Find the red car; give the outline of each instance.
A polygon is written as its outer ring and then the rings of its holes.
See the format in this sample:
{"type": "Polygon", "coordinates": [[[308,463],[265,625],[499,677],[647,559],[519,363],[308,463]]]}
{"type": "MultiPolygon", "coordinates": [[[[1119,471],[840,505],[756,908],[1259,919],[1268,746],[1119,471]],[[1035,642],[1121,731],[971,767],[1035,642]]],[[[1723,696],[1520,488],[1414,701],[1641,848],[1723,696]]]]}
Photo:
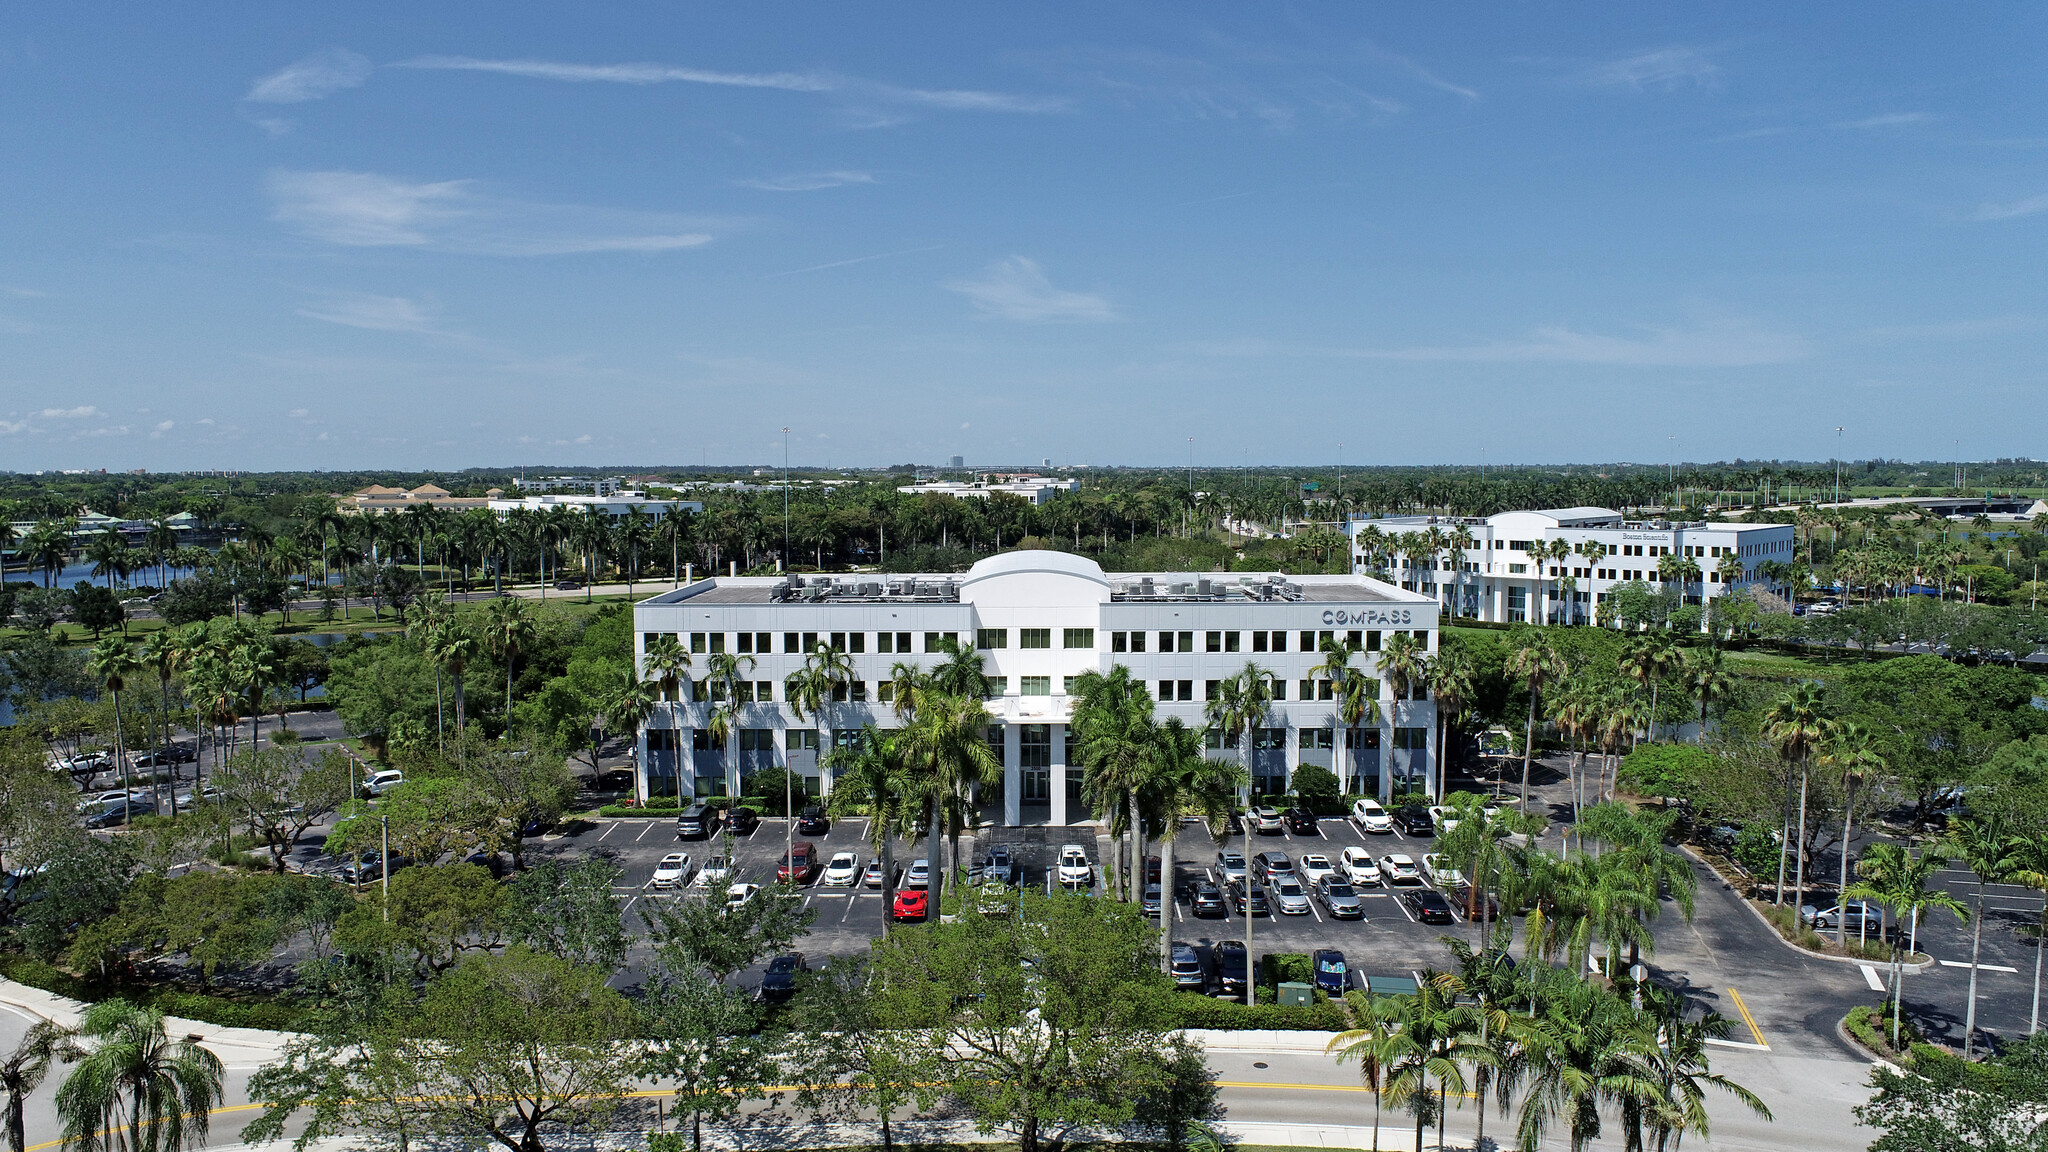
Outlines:
{"type": "Polygon", "coordinates": [[[817,850],[811,841],[798,841],[792,846],[789,857],[778,863],[776,878],[779,882],[790,882],[801,886],[810,884],[819,873],[820,867],[817,850]]]}
{"type": "Polygon", "coordinates": [[[895,920],[922,920],[927,917],[929,905],[929,892],[922,890],[914,890],[904,889],[896,893],[892,915],[895,920]]]}

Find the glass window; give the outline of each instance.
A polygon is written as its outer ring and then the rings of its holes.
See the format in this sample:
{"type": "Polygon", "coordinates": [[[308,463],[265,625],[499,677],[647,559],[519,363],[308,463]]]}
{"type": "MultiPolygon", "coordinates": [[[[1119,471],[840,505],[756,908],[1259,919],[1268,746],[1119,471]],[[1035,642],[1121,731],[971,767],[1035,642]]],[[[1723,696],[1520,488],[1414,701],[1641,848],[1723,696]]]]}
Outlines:
{"type": "Polygon", "coordinates": [[[1216,696],[1216,690],[1224,685],[1221,680],[1203,680],[1202,685],[1202,700],[1214,700],[1216,696]]]}
{"type": "Polygon", "coordinates": [[[1170,653],[1175,651],[1175,633],[1168,631],[1159,631],[1158,636],[1158,651],[1162,653],[1170,653]]]}
{"type": "Polygon", "coordinates": [[[1195,651],[1192,631],[1180,631],[1178,635],[1178,652],[1191,652],[1195,651]]]}
{"type": "Polygon", "coordinates": [[[1087,649],[1091,650],[1095,648],[1095,630],[1091,628],[1068,628],[1063,630],[1063,647],[1067,649],[1087,649]]]}
{"type": "Polygon", "coordinates": [[[1077,676],[1064,676],[1062,679],[1062,694],[1066,695],[1070,695],[1074,694],[1077,676]]]}
{"type": "Polygon", "coordinates": [[[896,640],[895,651],[900,654],[907,654],[911,652],[911,633],[906,631],[895,633],[896,640]]]}
{"type": "Polygon", "coordinates": [[[882,703],[893,703],[895,684],[890,680],[881,680],[876,683],[876,699],[882,703]]]}
{"type": "Polygon", "coordinates": [[[754,634],[746,632],[736,634],[736,652],[742,654],[752,654],[754,634]]]}
{"type": "Polygon", "coordinates": [[[1139,631],[1132,631],[1130,635],[1130,651],[1136,653],[1142,653],[1146,651],[1146,633],[1139,631]]]}
{"type": "Polygon", "coordinates": [[[864,654],[866,650],[866,634],[862,632],[854,632],[849,635],[850,647],[846,650],[854,654],[864,654]]]}
{"type": "Polygon", "coordinates": [[[690,652],[700,654],[707,652],[707,644],[706,633],[690,633],[690,652]]]}
{"type": "Polygon", "coordinates": [[[847,652],[847,632],[832,632],[830,636],[830,644],[832,648],[840,652],[847,652]]]}
{"type": "Polygon", "coordinates": [[[818,646],[818,634],[814,632],[803,632],[802,637],[802,646],[801,651],[807,654],[816,650],[818,646]]]}
{"type": "Polygon", "coordinates": [[[1316,648],[1316,632],[1308,630],[1304,630],[1299,633],[1299,642],[1297,650],[1303,652],[1314,652],[1316,648]]]}
{"type": "Polygon", "coordinates": [[[923,650],[927,653],[941,652],[941,638],[951,635],[947,633],[935,632],[925,632],[924,637],[923,650]]]}
{"type": "Polygon", "coordinates": [[[1007,648],[1008,629],[978,629],[976,633],[976,648],[986,650],[1007,648]]]}
{"type": "Polygon", "coordinates": [[[1019,649],[1051,649],[1051,630],[1047,628],[1025,628],[1019,630],[1019,649]]]}
{"type": "Polygon", "coordinates": [[[1264,631],[1252,631],[1252,651],[1255,653],[1268,651],[1268,633],[1264,631]]]}
{"type": "Polygon", "coordinates": [[[1113,631],[1111,635],[1111,651],[1115,653],[1127,652],[1127,633],[1123,631],[1113,631]]]}
{"type": "Polygon", "coordinates": [[[1003,676],[989,677],[990,685],[990,697],[996,697],[1006,695],[1008,691],[1008,676],[1003,676]]]}
{"type": "Polygon", "coordinates": [[[1270,681],[1272,698],[1276,701],[1285,701],[1286,680],[1277,677],[1270,681]]]}
{"type": "Polygon", "coordinates": [[[1304,701],[1312,701],[1315,697],[1315,681],[1310,679],[1300,679],[1297,684],[1297,698],[1304,701]]]}
{"type": "Polygon", "coordinates": [[[783,652],[788,653],[798,653],[802,651],[799,632],[785,632],[783,640],[783,652]]]}
{"type": "Polygon", "coordinates": [[[709,637],[710,641],[710,651],[714,654],[723,654],[726,650],[726,636],[722,633],[711,633],[709,637]]]}
{"type": "Polygon", "coordinates": [[[894,634],[889,632],[878,632],[876,638],[876,651],[880,654],[893,654],[895,650],[894,639],[894,634]]]}
{"type": "Polygon", "coordinates": [[[859,703],[866,702],[868,697],[867,682],[862,680],[855,680],[850,683],[850,689],[851,701],[859,703]]]}
{"type": "Polygon", "coordinates": [[[1227,631],[1224,636],[1225,644],[1224,651],[1230,653],[1240,652],[1240,633],[1235,631],[1227,631]]]}
{"type": "Polygon", "coordinates": [[[1381,633],[1375,630],[1365,632],[1365,651],[1378,651],[1381,647],[1381,633]]]}
{"type": "Polygon", "coordinates": [[[1051,737],[1051,725],[1045,724],[1019,725],[1020,767],[1028,769],[1046,769],[1051,767],[1052,742],[1051,737]]]}
{"type": "Polygon", "coordinates": [[[1159,680],[1157,684],[1158,691],[1157,699],[1163,702],[1174,700],[1174,680],[1159,680]]]}
{"type": "Polygon", "coordinates": [[[848,702],[850,693],[849,684],[841,682],[833,686],[831,695],[834,702],[839,703],[848,702]]]}
{"type": "Polygon", "coordinates": [[[1189,680],[1181,680],[1177,682],[1178,696],[1179,701],[1193,701],[1193,682],[1189,680]]]}
{"type": "Polygon", "coordinates": [[[1280,630],[1271,631],[1271,652],[1286,652],[1286,642],[1287,632],[1280,630]]]}
{"type": "Polygon", "coordinates": [[[756,701],[761,702],[772,702],[774,698],[774,683],[770,681],[756,682],[756,701]]]}
{"type": "Polygon", "coordinates": [[[789,752],[809,751],[814,752],[818,750],[818,732],[814,729],[789,729],[786,733],[786,747],[789,752]]]}
{"type": "Polygon", "coordinates": [[[1047,676],[1025,676],[1019,678],[1020,695],[1027,696],[1051,696],[1051,678],[1047,676]]]}
{"type": "Polygon", "coordinates": [[[1205,651],[1213,653],[1222,651],[1222,632],[1218,630],[1211,630],[1206,633],[1205,651]]]}

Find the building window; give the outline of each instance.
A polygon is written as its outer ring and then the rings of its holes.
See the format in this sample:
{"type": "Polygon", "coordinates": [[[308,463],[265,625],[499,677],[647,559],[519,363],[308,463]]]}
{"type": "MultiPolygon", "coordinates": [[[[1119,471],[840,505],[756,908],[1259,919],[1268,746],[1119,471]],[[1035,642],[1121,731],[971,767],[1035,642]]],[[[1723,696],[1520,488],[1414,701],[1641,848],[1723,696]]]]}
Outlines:
{"type": "Polygon", "coordinates": [[[881,703],[893,703],[895,684],[890,680],[881,680],[876,683],[876,700],[881,703]]]}
{"type": "Polygon", "coordinates": [[[726,650],[726,638],[722,632],[709,634],[711,654],[723,654],[726,650]]]}
{"type": "Polygon", "coordinates": [[[1051,726],[1047,724],[1028,724],[1019,726],[1020,767],[1027,769],[1048,769],[1051,765],[1051,726]]]}
{"type": "Polygon", "coordinates": [[[1222,632],[1218,630],[1211,630],[1206,633],[1205,640],[1205,651],[1212,653],[1222,652],[1222,632]]]}
{"type": "Polygon", "coordinates": [[[1369,651],[1378,651],[1381,647],[1381,633],[1377,631],[1366,631],[1364,650],[1369,651]]]}
{"type": "Polygon", "coordinates": [[[1275,677],[1270,682],[1271,698],[1276,701],[1285,701],[1286,679],[1275,677]]]}
{"type": "Polygon", "coordinates": [[[1287,728],[1258,728],[1254,730],[1253,745],[1255,751],[1272,751],[1283,750],[1286,746],[1287,728]]]}
{"type": "Polygon", "coordinates": [[[1095,630],[1091,628],[1068,628],[1063,630],[1063,647],[1067,649],[1080,649],[1091,650],[1095,648],[1095,630]]]}
{"type": "Polygon", "coordinates": [[[1314,699],[1316,681],[1304,678],[1297,682],[1297,700],[1310,701],[1314,699]]]}
{"type": "Polygon", "coordinates": [[[936,653],[942,651],[942,639],[950,639],[953,634],[938,632],[925,632],[923,639],[923,651],[927,653],[936,653]]]}
{"type": "Polygon", "coordinates": [[[1174,698],[1174,681],[1165,679],[1157,681],[1157,699],[1162,702],[1171,702],[1174,698]]]}
{"type": "Polygon", "coordinates": [[[1268,633],[1264,631],[1254,631],[1251,633],[1252,639],[1252,651],[1255,653],[1268,651],[1268,633]]]}
{"type": "Polygon", "coordinates": [[[801,652],[800,637],[797,632],[786,632],[783,636],[783,653],[792,654],[801,652]]]}
{"type": "Polygon", "coordinates": [[[1193,631],[1179,631],[1177,649],[1181,652],[1194,652],[1193,631]]]}
{"type": "Polygon", "coordinates": [[[739,749],[742,753],[772,753],[775,749],[775,729],[741,729],[740,734],[739,749]]]}
{"type": "Polygon", "coordinates": [[[1175,651],[1175,633],[1170,631],[1160,631],[1158,635],[1158,651],[1162,653],[1170,653],[1175,651]]]}
{"type": "Polygon", "coordinates": [[[1220,681],[1216,680],[1206,680],[1204,684],[1204,700],[1213,700],[1217,698],[1218,692],[1220,685],[1220,681]]]}
{"type": "Polygon", "coordinates": [[[706,633],[690,633],[690,651],[695,654],[702,654],[707,652],[707,646],[706,633]]]}
{"type": "Polygon", "coordinates": [[[807,752],[816,752],[818,748],[818,732],[814,729],[788,729],[786,733],[786,746],[788,753],[807,752]]]}
{"type": "Polygon", "coordinates": [[[859,703],[865,703],[868,697],[867,682],[863,680],[855,680],[850,683],[851,697],[852,702],[859,703]]]}
{"type": "Polygon", "coordinates": [[[1398,750],[1422,751],[1427,748],[1427,739],[1430,729],[1423,727],[1394,728],[1394,748],[1398,750]]]}
{"type": "Polygon", "coordinates": [[[1524,563],[1509,563],[1508,568],[1510,574],[1526,574],[1528,569],[1528,565],[1524,563]]]}
{"type": "Polygon", "coordinates": [[[1177,685],[1179,701],[1188,702],[1193,700],[1193,682],[1189,680],[1178,680],[1177,685]]]}
{"type": "Polygon", "coordinates": [[[1008,677],[1004,676],[989,677],[990,689],[990,698],[1007,695],[1008,690],[1008,677]]]}
{"type": "Polygon", "coordinates": [[[1316,651],[1316,632],[1307,630],[1302,630],[1299,635],[1298,651],[1311,653],[1316,651]]]}
{"type": "Polygon", "coordinates": [[[1335,682],[1327,679],[1318,681],[1316,699],[1323,701],[1333,700],[1335,695],[1335,682]]]}
{"type": "Polygon", "coordinates": [[[1134,631],[1129,634],[1130,651],[1134,653],[1142,653],[1146,651],[1146,633],[1141,631],[1134,631]]]}
{"type": "Polygon", "coordinates": [[[977,629],[976,636],[976,648],[986,650],[1003,649],[1007,648],[1008,629],[995,628],[997,629],[977,629]]]}
{"type": "Polygon", "coordinates": [[[1224,634],[1224,651],[1228,653],[1236,653],[1240,651],[1240,633],[1233,631],[1229,631],[1224,634]]]}
{"type": "Polygon", "coordinates": [[[1062,677],[1062,695],[1073,695],[1074,693],[1077,677],[1072,675],[1062,677]]]}
{"type": "Polygon", "coordinates": [[[1019,649],[1051,649],[1051,630],[1047,628],[1025,628],[1019,630],[1019,649]]]}
{"type": "Polygon", "coordinates": [[[831,695],[834,703],[845,703],[849,701],[850,695],[850,688],[848,683],[842,682],[833,685],[831,695]]]}
{"type": "Polygon", "coordinates": [[[1051,678],[1047,676],[1024,676],[1019,678],[1020,690],[1020,696],[1051,696],[1051,678]]]}
{"type": "Polygon", "coordinates": [[[1121,631],[1111,632],[1111,651],[1116,654],[1128,651],[1128,633],[1121,631]]]}
{"type": "Polygon", "coordinates": [[[877,651],[886,654],[907,654],[912,651],[911,632],[882,632],[877,634],[877,651]]]}
{"type": "Polygon", "coordinates": [[[1331,750],[1334,746],[1334,732],[1328,728],[1302,728],[1297,730],[1297,739],[1298,747],[1304,750],[1331,750]]]}
{"type": "Polygon", "coordinates": [[[736,633],[736,652],[742,654],[751,654],[753,650],[753,644],[754,634],[746,632],[736,633]]]}
{"type": "Polygon", "coordinates": [[[765,703],[774,701],[774,681],[769,681],[756,682],[756,701],[765,703]]]}

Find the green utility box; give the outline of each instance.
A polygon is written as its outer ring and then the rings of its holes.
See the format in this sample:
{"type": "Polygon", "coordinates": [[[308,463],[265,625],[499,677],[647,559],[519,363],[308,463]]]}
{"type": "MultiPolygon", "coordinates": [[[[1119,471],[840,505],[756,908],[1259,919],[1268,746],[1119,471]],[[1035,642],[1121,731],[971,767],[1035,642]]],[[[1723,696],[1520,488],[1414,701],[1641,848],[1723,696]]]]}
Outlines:
{"type": "Polygon", "coordinates": [[[1294,1006],[1305,1007],[1310,1006],[1314,1003],[1312,986],[1306,983],[1289,981],[1278,984],[1278,1003],[1283,1006],[1294,1006]]]}

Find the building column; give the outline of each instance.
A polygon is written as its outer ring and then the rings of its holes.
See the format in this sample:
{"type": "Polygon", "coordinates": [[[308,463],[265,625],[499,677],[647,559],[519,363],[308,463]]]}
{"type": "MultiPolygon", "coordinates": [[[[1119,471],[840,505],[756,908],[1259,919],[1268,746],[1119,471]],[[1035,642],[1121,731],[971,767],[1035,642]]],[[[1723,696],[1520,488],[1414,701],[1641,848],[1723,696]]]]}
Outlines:
{"type": "Polygon", "coordinates": [[[1051,725],[1052,766],[1050,771],[1049,796],[1049,823],[1055,827],[1067,824],[1066,740],[1067,726],[1062,724],[1051,725]]]}
{"type": "MultiPolygon", "coordinates": [[[[1378,777],[1378,798],[1384,804],[1391,800],[1394,760],[1393,732],[1396,704],[1389,693],[1383,693],[1381,701],[1381,735],[1378,777]]],[[[1383,690],[1386,683],[1382,680],[1383,690]]]]}
{"type": "Polygon", "coordinates": [[[1017,827],[1021,822],[1021,756],[1020,741],[1021,731],[1018,725],[1005,723],[1003,736],[1004,748],[1004,791],[1003,802],[1005,827],[1017,827]]]}
{"type": "Polygon", "coordinates": [[[1436,802],[1441,803],[1444,794],[1443,783],[1441,750],[1438,746],[1437,727],[1435,720],[1435,706],[1432,702],[1423,709],[1427,714],[1425,725],[1425,741],[1426,777],[1430,782],[1430,794],[1436,802]]]}
{"type": "Polygon", "coordinates": [[[650,797],[649,752],[646,725],[641,725],[636,738],[635,763],[636,787],[635,800],[643,802],[650,797]]]}
{"type": "Polygon", "coordinates": [[[1300,763],[1299,737],[1300,731],[1291,724],[1282,730],[1286,733],[1284,737],[1285,745],[1284,753],[1286,775],[1282,792],[1291,791],[1293,775],[1300,763]]]}

